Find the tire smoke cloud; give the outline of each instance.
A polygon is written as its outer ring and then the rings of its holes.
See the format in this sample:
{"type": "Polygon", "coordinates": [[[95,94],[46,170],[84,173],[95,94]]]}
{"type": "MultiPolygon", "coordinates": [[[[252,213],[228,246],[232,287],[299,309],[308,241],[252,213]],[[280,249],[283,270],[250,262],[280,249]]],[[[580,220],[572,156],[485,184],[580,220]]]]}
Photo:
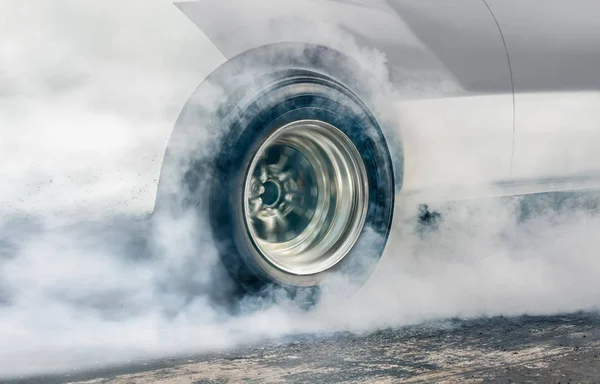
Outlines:
{"type": "MultiPolygon", "coordinates": [[[[368,284],[358,294],[341,303],[338,296],[325,293],[322,303],[306,312],[272,292],[269,301],[250,299],[237,303],[235,311],[223,304],[232,288],[219,265],[215,248],[210,242],[210,229],[190,215],[149,222],[164,151],[175,120],[192,91],[224,58],[170,2],[135,0],[126,3],[36,0],[27,3],[11,1],[0,4],[1,73],[0,102],[0,346],[0,377],[72,371],[149,358],[183,355],[223,349],[299,333],[359,332],[455,317],[537,314],[596,309],[600,303],[600,262],[596,235],[600,226],[595,193],[520,197],[431,205],[441,216],[435,227],[418,223],[418,206],[398,203],[395,226],[384,258],[368,284]]],[[[381,81],[385,61],[377,52],[353,52],[372,64],[381,81]]],[[[332,291],[350,291],[346,281],[332,279],[332,291]]]]}

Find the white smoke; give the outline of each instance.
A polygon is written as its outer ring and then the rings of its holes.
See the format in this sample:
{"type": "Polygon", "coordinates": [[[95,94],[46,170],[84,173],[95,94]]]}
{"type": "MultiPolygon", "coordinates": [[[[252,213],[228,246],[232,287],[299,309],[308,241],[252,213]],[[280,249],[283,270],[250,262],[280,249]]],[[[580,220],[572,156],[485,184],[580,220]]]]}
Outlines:
{"type": "MultiPolygon", "coordinates": [[[[348,330],[359,332],[439,318],[552,313],[596,308],[600,301],[600,267],[595,234],[600,228],[600,219],[589,206],[598,201],[594,195],[572,196],[564,202],[517,198],[435,206],[444,215],[436,230],[418,225],[416,206],[398,204],[394,231],[386,255],[369,283],[357,296],[342,305],[326,295],[316,309],[307,313],[288,303],[261,308],[261,301],[245,301],[235,316],[220,301],[230,288],[211,244],[206,243],[198,253],[196,233],[205,237],[211,232],[187,216],[176,221],[161,220],[152,230],[160,234],[160,244],[147,244],[148,216],[152,209],[162,158],[173,123],[195,86],[224,59],[200,32],[167,1],[100,2],[67,0],[39,1],[0,3],[0,60],[2,64],[0,96],[0,341],[0,377],[74,370],[138,359],[187,354],[230,347],[296,333],[348,330]],[[528,207],[537,214],[524,217],[528,207]],[[149,252],[151,245],[162,252],[149,252]]],[[[363,56],[378,68],[385,63],[380,54],[369,52],[363,56]]]]}

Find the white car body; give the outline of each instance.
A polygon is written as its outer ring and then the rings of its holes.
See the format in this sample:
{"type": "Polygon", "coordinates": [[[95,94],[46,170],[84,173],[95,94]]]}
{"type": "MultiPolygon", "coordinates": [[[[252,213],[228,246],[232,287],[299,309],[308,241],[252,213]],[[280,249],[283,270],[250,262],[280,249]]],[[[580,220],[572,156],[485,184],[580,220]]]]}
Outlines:
{"type": "Polygon", "coordinates": [[[399,133],[404,147],[404,180],[400,194],[425,199],[450,199],[598,188],[600,183],[600,25],[596,18],[600,5],[594,0],[563,1],[475,0],[446,1],[442,0],[297,0],[289,1],[202,0],[175,3],[213,42],[228,59],[249,49],[276,43],[292,41],[321,44],[359,58],[367,52],[383,53],[396,97],[395,101],[399,133]]]}

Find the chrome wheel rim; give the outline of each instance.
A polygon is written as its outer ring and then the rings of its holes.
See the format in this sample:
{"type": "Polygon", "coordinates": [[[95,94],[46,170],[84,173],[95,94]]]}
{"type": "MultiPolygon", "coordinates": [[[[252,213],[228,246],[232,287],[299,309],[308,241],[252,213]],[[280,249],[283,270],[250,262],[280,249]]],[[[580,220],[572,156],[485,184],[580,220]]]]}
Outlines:
{"type": "Polygon", "coordinates": [[[358,150],[352,142],[342,131],[330,124],[316,120],[301,120],[286,125],[278,129],[265,140],[256,153],[246,174],[243,198],[247,232],[261,257],[280,270],[296,275],[313,275],[330,269],[340,262],[352,249],[364,227],[368,206],[368,179],[365,166],[358,150]]]}

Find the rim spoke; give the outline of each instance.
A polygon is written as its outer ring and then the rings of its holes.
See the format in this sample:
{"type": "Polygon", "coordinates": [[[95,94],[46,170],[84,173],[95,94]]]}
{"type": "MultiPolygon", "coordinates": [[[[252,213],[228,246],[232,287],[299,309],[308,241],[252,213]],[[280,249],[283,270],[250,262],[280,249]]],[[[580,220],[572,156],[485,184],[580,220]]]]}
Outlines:
{"type": "Polygon", "coordinates": [[[264,162],[261,162],[259,169],[260,173],[259,179],[261,183],[265,183],[268,179],[268,172],[267,167],[264,162]]]}
{"type": "Polygon", "coordinates": [[[283,152],[280,155],[278,163],[276,165],[278,170],[281,171],[283,170],[288,163],[289,159],[289,156],[283,152]]]}
{"type": "Polygon", "coordinates": [[[257,178],[253,177],[251,183],[250,193],[251,197],[250,196],[249,202],[252,203],[261,195],[264,190],[264,188],[260,182],[257,178]]]}
{"type": "Polygon", "coordinates": [[[296,199],[301,197],[303,195],[299,192],[295,191],[288,191],[285,196],[284,200],[290,203],[294,201],[296,199]]]}
{"type": "Polygon", "coordinates": [[[272,242],[276,241],[277,237],[277,222],[275,217],[274,216],[270,216],[263,221],[265,230],[266,238],[267,240],[272,242]]]}
{"type": "Polygon", "coordinates": [[[262,206],[262,201],[259,197],[255,197],[249,201],[251,206],[250,213],[250,217],[252,218],[256,218],[262,206]]]}
{"type": "Polygon", "coordinates": [[[278,231],[282,233],[287,232],[288,228],[288,223],[287,221],[281,212],[281,211],[277,210],[275,216],[275,220],[278,225],[278,231]]]}
{"type": "Polygon", "coordinates": [[[292,172],[290,171],[285,171],[287,172],[282,172],[278,174],[277,179],[282,182],[284,182],[288,180],[292,177],[292,172]]]}

